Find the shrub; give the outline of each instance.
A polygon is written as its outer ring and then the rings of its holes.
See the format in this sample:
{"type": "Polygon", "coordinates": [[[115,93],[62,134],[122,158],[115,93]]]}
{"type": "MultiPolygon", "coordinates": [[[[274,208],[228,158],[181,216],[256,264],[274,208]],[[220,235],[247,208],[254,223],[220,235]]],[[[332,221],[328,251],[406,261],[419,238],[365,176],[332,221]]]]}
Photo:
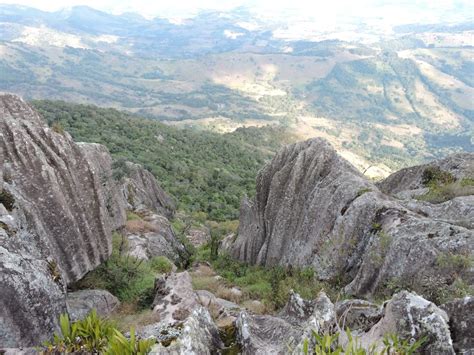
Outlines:
{"type": "Polygon", "coordinates": [[[140,260],[126,254],[127,245],[126,238],[118,234],[114,234],[113,239],[113,251],[109,259],[91,272],[84,278],[74,285],[75,289],[89,288],[93,289],[98,288],[105,289],[118,297],[120,301],[136,303],[139,308],[145,308],[150,305],[154,297],[153,291],[155,278],[158,273],[163,273],[170,272],[172,268],[171,262],[163,256],[156,257],[149,260],[140,260]]]}
{"type": "Polygon", "coordinates": [[[455,180],[454,176],[448,172],[442,170],[438,167],[427,167],[423,172],[422,177],[422,181],[423,185],[429,187],[433,185],[448,184],[454,182],[455,180]]]}
{"type": "Polygon", "coordinates": [[[99,318],[94,309],[87,317],[82,320],[71,323],[67,314],[60,315],[60,326],[61,334],[54,334],[53,340],[43,344],[43,352],[48,354],[65,353],[72,353],[76,352],[83,353],[95,353],[133,355],[139,355],[149,353],[154,343],[154,340],[147,340],[137,339],[135,335],[134,329],[130,329],[130,339],[127,339],[121,332],[117,330],[112,322],[99,318]]]}
{"type": "Polygon", "coordinates": [[[149,264],[152,269],[153,270],[158,273],[168,273],[172,271],[173,267],[173,265],[169,259],[163,256],[158,256],[149,260],[149,264]]]}
{"type": "MultiPolygon", "coordinates": [[[[314,276],[314,271],[311,267],[301,268],[287,268],[280,266],[269,268],[258,266],[251,266],[233,259],[227,254],[221,254],[213,261],[210,256],[209,246],[205,246],[198,249],[197,258],[199,260],[210,262],[217,274],[224,278],[225,282],[229,285],[236,285],[243,291],[244,297],[240,300],[245,302],[248,298],[261,300],[269,309],[276,310],[282,307],[288,299],[291,290],[293,290],[305,298],[314,298],[324,287],[325,291],[336,297],[336,293],[330,285],[316,280],[314,276]]],[[[205,278],[200,276],[194,278],[194,286],[202,289],[206,289],[216,293],[219,283],[211,276],[205,278]]]]}
{"type": "Polygon", "coordinates": [[[57,121],[56,121],[52,124],[51,128],[53,131],[59,134],[64,135],[65,131],[63,126],[61,122],[57,121]]]}

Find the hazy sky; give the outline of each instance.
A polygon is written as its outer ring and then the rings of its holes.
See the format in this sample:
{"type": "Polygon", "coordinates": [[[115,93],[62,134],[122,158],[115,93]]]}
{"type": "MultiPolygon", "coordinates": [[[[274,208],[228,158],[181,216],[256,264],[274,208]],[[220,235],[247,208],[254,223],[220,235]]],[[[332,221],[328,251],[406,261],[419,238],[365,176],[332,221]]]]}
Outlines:
{"type": "Polygon", "coordinates": [[[474,12],[474,1],[470,0],[341,0],[204,0],[175,0],[171,1],[153,0],[30,0],[0,0],[0,3],[12,3],[31,6],[50,11],[77,5],[86,5],[112,13],[120,13],[128,11],[137,12],[147,17],[161,16],[166,17],[174,16],[179,17],[189,16],[203,9],[228,10],[242,5],[250,7],[260,14],[285,16],[286,14],[305,15],[311,14],[315,17],[330,17],[335,18],[348,15],[365,17],[370,16],[389,16],[402,22],[409,22],[413,19],[417,22],[426,22],[440,20],[435,18],[443,14],[453,13],[453,10],[461,6],[465,9],[462,17],[473,16],[474,12]]]}

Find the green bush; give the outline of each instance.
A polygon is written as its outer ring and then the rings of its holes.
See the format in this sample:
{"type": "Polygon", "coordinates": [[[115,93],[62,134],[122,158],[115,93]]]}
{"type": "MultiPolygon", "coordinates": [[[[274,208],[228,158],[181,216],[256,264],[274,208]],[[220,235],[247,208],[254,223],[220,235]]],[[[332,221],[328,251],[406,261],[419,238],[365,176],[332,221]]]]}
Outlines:
{"type": "Polygon", "coordinates": [[[73,286],[73,288],[78,289],[88,288],[93,289],[98,288],[107,290],[116,296],[123,302],[135,303],[141,308],[146,308],[150,306],[154,296],[153,291],[155,278],[157,274],[170,272],[172,269],[172,264],[166,257],[162,256],[155,257],[149,260],[140,260],[130,256],[126,255],[127,246],[125,237],[118,234],[114,234],[113,239],[113,251],[109,259],[102,264],[73,286]]]}
{"type": "Polygon", "coordinates": [[[422,182],[425,186],[429,187],[433,185],[448,184],[454,182],[455,180],[454,176],[448,172],[442,170],[438,167],[427,167],[422,174],[422,182]]]}
{"type": "Polygon", "coordinates": [[[260,300],[271,309],[278,310],[285,304],[292,290],[298,293],[304,298],[314,298],[323,289],[332,296],[336,297],[337,293],[329,284],[318,281],[315,277],[314,271],[311,267],[301,268],[287,268],[280,266],[276,266],[271,268],[258,266],[248,265],[234,259],[227,254],[218,255],[215,260],[211,260],[210,251],[210,246],[205,246],[198,249],[196,256],[197,261],[206,261],[211,263],[214,270],[230,284],[239,286],[247,297],[260,300]]]}
{"type": "Polygon", "coordinates": [[[426,201],[432,203],[441,203],[460,196],[474,195],[474,179],[466,178],[457,181],[453,175],[436,167],[432,167],[425,169],[425,170],[422,176],[422,181],[425,186],[429,188],[429,192],[416,198],[422,201],[426,201]]]}
{"type": "Polygon", "coordinates": [[[68,315],[64,314],[60,316],[60,326],[61,334],[54,334],[52,341],[45,342],[42,349],[43,353],[49,354],[64,353],[95,353],[120,355],[140,355],[149,353],[154,343],[154,340],[147,340],[137,339],[132,328],[130,332],[130,339],[127,339],[121,332],[117,330],[112,322],[99,318],[94,309],[87,317],[82,320],[74,322],[70,322],[68,315]]]}

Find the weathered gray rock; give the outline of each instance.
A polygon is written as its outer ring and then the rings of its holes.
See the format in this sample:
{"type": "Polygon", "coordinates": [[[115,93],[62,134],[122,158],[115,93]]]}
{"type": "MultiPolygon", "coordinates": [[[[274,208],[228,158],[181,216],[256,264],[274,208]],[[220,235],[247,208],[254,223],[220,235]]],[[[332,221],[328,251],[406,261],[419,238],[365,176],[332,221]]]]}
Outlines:
{"type": "Polygon", "coordinates": [[[121,228],[125,225],[126,219],[126,203],[123,194],[121,194],[121,184],[113,178],[112,161],[111,155],[106,147],[100,144],[86,143],[77,143],[85,155],[88,163],[95,175],[99,177],[102,192],[98,198],[102,199],[101,204],[106,207],[110,221],[111,229],[116,230],[121,228]]]}
{"type": "Polygon", "coordinates": [[[158,344],[153,348],[152,353],[167,354],[209,354],[214,353],[223,346],[219,336],[218,330],[209,313],[204,307],[200,306],[198,298],[192,287],[191,278],[188,272],[182,272],[158,277],[155,283],[156,296],[153,305],[154,311],[159,317],[160,322],[140,328],[137,332],[140,336],[148,338],[152,337],[158,340],[158,344]]]}
{"type": "Polygon", "coordinates": [[[120,301],[116,297],[106,290],[81,290],[73,292],[68,292],[66,301],[68,312],[71,320],[74,321],[85,318],[91,311],[95,309],[98,315],[104,317],[110,314],[120,305],[120,301]]]}
{"type": "Polygon", "coordinates": [[[98,167],[104,160],[104,149],[84,144],[80,145],[73,142],[69,134],[53,131],[32,108],[15,95],[0,95],[0,120],[1,188],[0,203],[1,207],[0,240],[0,299],[2,306],[0,310],[0,345],[11,347],[37,345],[57,331],[59,314],[66,312],[65,291],[66,284],[80,279],[83,275],[97,266],[109,256],[111,251],[111,233],[115,218],[111,216],[106,204],[108,192],[103,186],[103,181],[108,178],[108,166],[98,167]],[[94,151],[100,152],[99,156],[94,157],[94,151]]]}
{"type": "Polygon", "coordinates": [[[457,179],[470,178],[474,177],[474,153],[457,153],[440,160],[434,161],[427,164],[406,168],[392,174],[378,184],[380,190],[388,194],[396,195],[401,192],[414,190],[424,188],[423,179],[423,175],[426,169],[433,168],[438,168],[453,175],[457,179]]]}
{"type": "Polygon", "coordinates": [[[34,348],[0,348],[0,352],[4,355],[37,355],[38,353],[38,351],[34,348]]]}
{"type": "Polygon", "coordinates": [[[174,325],[181,322],[189,316],[199,305],[197,297],[193,289],[191,277],[187,271],[179,273],[174,273],[167,275],[159,276],[155,283],[155,289],[156,295],[153,304],[153,311],[159,314],[160,322],[170,325],[174,325]]]}
{"type": "Polygon", "coordinates": [[[420,349],[421,353],[426,354],[454,354],[453,343],[450,334],[448,322],[449,318],[445,312],[432,303],[417,295],[406,291],[403,291],[394,295],[384,306],[382,319],[365,334],[359,337],[360,344],[367,348],[373,344],[377,344],[382,345],[382,339],[385,334],[396,334],[402,339],[406,339],[413,341],[425,337],[425,341],[420,349]]]}
{"type": "Polygon", "coordinates": [[[165,256],[175,264],[181,265],[186,262],[190,255],[181,241],[176,236],[173,231],[169,220],[164,216],[152,212],[148,210],[139,210],[143,223],[143,227],[132,230],[129,227],[133,222],[128,223],[125,232],[128,242],[128,254],[137,258],[147,260],[157,256],[165,256]]]}
{"type": "Polygon", "coordinates": [[[140,334],[144,337],[157,339],[157,342],[151,350],[150,354],[174,354],[190,355],[213,354],[218,353],[218,350],[223,348],[222,342],[219,336],[219,332],[208,311],[203,307],[199,306],[187,317],[179,327],[168,327],[163,325],[162,322],[148,326],[142,329],[140,334]]]}
{"type": "Polygon", "coordinates": [[[292,292],[289,300],[281,312],[277,316],[263,315],[254,315],[243,310],[236,319],[237,339],[241,347],[244,354],[287,354],[291,352],[297,354],[301,353],[305,339],[311,339],[311,332],[315,331],[319,333],[323,333],[332,331],[335,324],[335,319],[334,305],[324,293],[320,293],[315,300],[304,300],[297,294],[292,292]]]}
{"type": "Polygon", "coordinates": [[[175,210],[175,206],[173,201],[159,185],[154,176],[148,171],[144,169],[141,165],[129,162],[125,162],[125,176],[123,179],[123,183],[122,192],[130,210],[137,210],[146,209],[154,211],[169,218],[173,217],[175,210]]]}
{"type": "Polygon", "coordinates": [[[426,202],[415,200],[402,201],[401,203],[408,209],[414,212],[427,217],[470,229],[474,229],[474,195],[468,196],[460,196],[439,204],[433,204],[426,202]]]}
{"type": "Polygon", "coordinates": [[[239,315],[236,321],[237,336],[237,340],[241,347],[243,354],[288,354],[288,347],[292,347],[296,345],[301,335],[301,329],[297,328],[281,318],[268,315],[253,315],[243,311],[239,315]]]}
{"type": "Polygon", "coordinates": [[[449,315],[449,323],[454,349],[457,353],[464,354],[474,354],[474,296],[468,296],[461,299],[457,299],[441,306],[441,308],[449,315]]]}
{"type": "MultiPolygon", "coordinates": [[[[418,290],[428,295],[435,291],[432,280],[436,279],[446,286],[454,283],[453,270],[449,267],[443,266],[437,261],[446,256],[457,255],[474,256],[474,234],[472,230],[452,223],[452,217],[442,221],[435,216],[442,213],[442,205],[439,212],[423,213],[411,210],[393,198],[382,193],[373,183],[368,181],[351,165],[339,156],[327,142],[321,139],[313,139],[285,147],[262,169],[257,178],[257,193],[254,201],[243,200],[238,235],[231,249],[231,254],[236,258],[249,263],[271,266],[276,264],[313,267],[318,278],[325,280],[342,279],[346,284],[345,292],[364,297],[370,297],[395,282],[411,280],[418,290]]],[[[474,270],[470,268],[457,269],[455,273],[469,283],[473,280],[474,270]]],[[[467,211],[469,217],[470,207],[453,207],[453,211],[467,211]]],[[[461,169],[452,167],[454,176],[462,176],[461,169]]],[[[471,203],[467,198],[459,206],[471,203]]],[[[472,159],[473,155],[468,154],[462,159],[472,159]]],[[[462,165],[471,166],[470,160],[462,165]]]]}
{"type": "Polygon", "coordinates": [[[219,249],[221,252],[228,253],[231,251],[236,238],[236,234],[232,233],[227,235],[221,240],[220,246],[219,244],[219,249]]]}
{"type": "Polygon", "coordinates": [[[335,306],[337,319],[340,328],[344,330],[348,327],[353,331],[367,331],[381,319],[382,315],[382,311],[381,307],[368,301],[355,299],[354,299],[337,302],[335,306]]]}

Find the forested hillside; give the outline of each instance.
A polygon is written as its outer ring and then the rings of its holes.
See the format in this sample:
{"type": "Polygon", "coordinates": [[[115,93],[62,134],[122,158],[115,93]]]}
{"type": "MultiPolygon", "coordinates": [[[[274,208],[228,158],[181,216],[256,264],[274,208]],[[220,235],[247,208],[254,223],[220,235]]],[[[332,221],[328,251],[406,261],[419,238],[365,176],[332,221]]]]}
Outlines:
{"type": "Polygon", "coordinates": [[[121,168],[120,160],[128,160],[142,164],[155,175],[165,190],[174,196],[180,208],[188,212],[204,212],[208,219],[220,221],[230,219],[237,219],[240,201],[244,194],[251,195],[255,192],[255,178],[258,171],[275,150],[291,139],[283,128],[241,128],[232,133],[222,135],[206,131],[174,128],[156,121],[133,116],[114,109],[106,109],[88,105],[79,105],[56,101],[34,101],[33,104],[55,130],[64,130],[70,133],[76,141],[94,142],[106,145],[115,159],[117,169],[121,168]]]}

